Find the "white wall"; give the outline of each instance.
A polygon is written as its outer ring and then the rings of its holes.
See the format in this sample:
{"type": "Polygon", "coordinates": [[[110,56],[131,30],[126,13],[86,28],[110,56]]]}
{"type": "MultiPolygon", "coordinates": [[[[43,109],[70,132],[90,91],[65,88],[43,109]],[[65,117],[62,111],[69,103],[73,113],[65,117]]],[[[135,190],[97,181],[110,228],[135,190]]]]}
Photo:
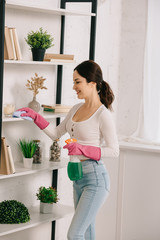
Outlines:
{"type": "Polygon", "coordinates": [[[138,118],[139,109],[142,95],[143,73],[144,51],[145,40],[146,30],[147,8],[147,0],[122,0],[122,8],[121,31],[120,49],[119,70],[119,83],[117,99],[118,104],[117,113],[118,114],[117,119],[118,133],[121,135],[130,135],[136,130],[138,118]]]}

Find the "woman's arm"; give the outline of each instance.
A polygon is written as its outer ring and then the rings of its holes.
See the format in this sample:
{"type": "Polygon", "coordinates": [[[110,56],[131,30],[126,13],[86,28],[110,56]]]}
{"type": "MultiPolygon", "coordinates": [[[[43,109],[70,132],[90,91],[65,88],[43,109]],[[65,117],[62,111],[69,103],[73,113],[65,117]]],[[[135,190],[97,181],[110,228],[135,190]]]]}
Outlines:
{"type": "Polygon", "coordinates": [[[66,123],[68,120],[70,116],[70,112],[69,112],[65,119],[56,127],[55,127],[51,124],[50,124],[44,129],[43,130],[44,133],[49,136],[52,140],[56,140],[56,139],[61,137],[62,136],[67,132],[66,127],[66,123]]]}
{"type": "Polygon", "coordinates": [[[105,146],[103,147],[102,145],[101,150],[101,157],[118,157],[119,155],[119,145],[118,140],[114,123],[111,113],[108,109],[107,111],[103,111],[100,116],[100,130],[105,142],[105,146]]]}

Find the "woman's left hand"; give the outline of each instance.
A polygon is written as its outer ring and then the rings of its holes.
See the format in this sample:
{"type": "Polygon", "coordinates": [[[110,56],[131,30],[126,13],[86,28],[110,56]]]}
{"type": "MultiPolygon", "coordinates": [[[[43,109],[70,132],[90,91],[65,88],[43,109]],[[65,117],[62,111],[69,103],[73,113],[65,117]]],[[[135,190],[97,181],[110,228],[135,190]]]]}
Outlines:
{"type": "Polygon", "coordinates": [[[68,144],[63,147],[64,149],[68,149],[68,155],[83,155],[91,159],[99,161],[101,157],[101,149],[99,147],[84,145],[82,145],[76,142],[68,144]]]}

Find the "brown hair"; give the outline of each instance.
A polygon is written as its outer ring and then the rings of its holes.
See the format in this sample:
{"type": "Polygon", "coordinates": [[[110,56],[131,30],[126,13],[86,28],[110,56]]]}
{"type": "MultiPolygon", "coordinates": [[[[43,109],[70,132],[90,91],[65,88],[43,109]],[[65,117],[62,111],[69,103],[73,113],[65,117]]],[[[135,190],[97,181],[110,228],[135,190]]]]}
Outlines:
{"type": "Polygon", "coordinates": [[[112,110],[112,103],[114,99],[114,95],[112,90],[107,82],[103,80],[103,78],[102,71],[99,65],[92,60],[88,60],[81,63],[76,67],[75,67],[74,71],[76,70],[82,77],[86,78],[87,82],[94,82],[98,85],[96,85],[100,100],[108,109],[112,110]]]}

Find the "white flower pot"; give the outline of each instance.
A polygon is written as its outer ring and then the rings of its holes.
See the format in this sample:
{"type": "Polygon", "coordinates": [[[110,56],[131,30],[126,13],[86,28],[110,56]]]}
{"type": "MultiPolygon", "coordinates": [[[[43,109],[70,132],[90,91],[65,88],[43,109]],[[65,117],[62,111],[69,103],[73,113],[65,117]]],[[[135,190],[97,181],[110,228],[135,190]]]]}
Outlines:
{"type": "Polygon", "coordinates": [[[40,212],[43,213],[50,213],[54,212],[54,211],[56,208],[56,203],[46,203],[40,202],[40,212]]]}
{"type": "Polygon", "coordinates": [[[32,168],[33,158],[23,158],[24,167],[27,168],[31,169],[32,168]]]}

